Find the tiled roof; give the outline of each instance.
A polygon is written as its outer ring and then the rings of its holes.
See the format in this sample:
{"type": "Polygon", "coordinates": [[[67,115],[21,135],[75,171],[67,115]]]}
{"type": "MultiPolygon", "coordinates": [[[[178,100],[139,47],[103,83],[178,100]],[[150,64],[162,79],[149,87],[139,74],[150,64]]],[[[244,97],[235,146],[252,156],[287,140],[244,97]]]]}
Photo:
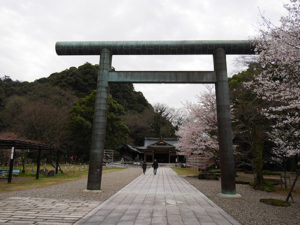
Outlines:
{"type": "Polygon", "coordinates": [[[150,146],[158,142],[162,141],[177,148],[176,145],[178,143],[178,139],[176,138],[160,138],[146,137],[144,142],[144,146],[142,148],[140,147],[139,149],[146,149],[150,146]]]}

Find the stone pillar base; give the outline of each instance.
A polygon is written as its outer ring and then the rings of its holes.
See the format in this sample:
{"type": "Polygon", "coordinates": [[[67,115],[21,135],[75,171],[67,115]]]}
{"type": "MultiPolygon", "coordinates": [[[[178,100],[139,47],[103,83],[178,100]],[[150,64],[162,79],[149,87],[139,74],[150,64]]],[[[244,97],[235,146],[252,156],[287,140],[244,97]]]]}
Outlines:
{"type": "Polygon", "coordinates": [[[101,190],[92,190],[84,189],[83,192],[97,193],[101,193],[103,191],[101,190]]]}
{"type": "Polygon", "coordinates": [[[241,195],[236,193],[237,194],[228,194],[218,193],[217,196],[221,198],[241,198],[242,196],[241,195]]]}

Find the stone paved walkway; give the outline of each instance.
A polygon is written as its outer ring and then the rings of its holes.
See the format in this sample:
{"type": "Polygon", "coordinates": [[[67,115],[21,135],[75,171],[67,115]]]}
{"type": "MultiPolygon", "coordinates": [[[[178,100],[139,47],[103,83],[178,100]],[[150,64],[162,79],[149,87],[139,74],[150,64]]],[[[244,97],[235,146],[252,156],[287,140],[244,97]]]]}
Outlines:
{"type": "Polygon", "coordinates": [[[94,224],[117,225],[194,225],[228,225],[232,224],[237,225],[239,223],[200,192],[194,187],[182,178],[177,175],[171,168],[159,168],[156,177],[152,173],[152,169],[149,169],[145,175],[141,175],[106,201],[97,207],[75,224],[78,225],[90,225],[94,224]]]}
{"type": "Polygon", "coordinates": [[[64,199],[35,198],[27,197],[10,197],[0,201],[0,224],[24,224],[47,225],[69,225],[73,224],[89,212],[100,203],[96,201],[75,201],[64,199]]]}

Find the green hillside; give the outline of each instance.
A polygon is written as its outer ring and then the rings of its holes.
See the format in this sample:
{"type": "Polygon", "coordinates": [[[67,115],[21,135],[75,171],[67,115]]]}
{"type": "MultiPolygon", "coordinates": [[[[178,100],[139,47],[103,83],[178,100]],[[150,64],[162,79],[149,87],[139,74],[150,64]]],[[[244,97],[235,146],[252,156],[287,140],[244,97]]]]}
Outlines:
{"type": "MultiPolygon", "coordinates": [[[[38,140],[51,145],[57,146],[63,149],[70,154],[77,154],[87,161],[91,138],[91,133],[94,110],[95,92],[97,80],[98,66],[87,63],[77,68],[72,67],[63,71],[51,74],[49,77],[39,79],[33,82],[25,82],[13,81],[7,76],[1,77],[0,82],[0,132],[8,131],[17,133],[23,137],[34,140],[38,140]]],[[[145,136],[174,136],[174,128],[170,122],[157,113],[145,98],[141,92],[135,91],[133,85],[128,83],[124,84],[116,84],[110,84],[110,95],[108,103],[109,108],[107,116],[108,120],[105,147],[114,149],[124,144],[142,145],[145,136]],[[161,125],[161,129],[157,133],[157,124],[158,120],[161,125]]]]}

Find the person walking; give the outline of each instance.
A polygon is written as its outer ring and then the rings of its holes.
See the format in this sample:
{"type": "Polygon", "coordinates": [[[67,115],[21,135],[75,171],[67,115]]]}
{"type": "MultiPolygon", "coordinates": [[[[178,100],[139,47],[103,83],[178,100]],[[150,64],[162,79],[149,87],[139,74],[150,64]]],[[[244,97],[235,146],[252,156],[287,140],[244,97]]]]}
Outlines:
{"type": "Polygon", "coordinates": [[[153,169],[154,176],[155,175],[156,175],[158,167],[158,163],[156,159],[155,159],[152,165],[153,169]]]}
{"type": "Polygon", "coordinates": [[[144,160],[143,162],[142,164],[143,172],[144,176],[145,175],[147,166],[147,164],[144,160]]]}

